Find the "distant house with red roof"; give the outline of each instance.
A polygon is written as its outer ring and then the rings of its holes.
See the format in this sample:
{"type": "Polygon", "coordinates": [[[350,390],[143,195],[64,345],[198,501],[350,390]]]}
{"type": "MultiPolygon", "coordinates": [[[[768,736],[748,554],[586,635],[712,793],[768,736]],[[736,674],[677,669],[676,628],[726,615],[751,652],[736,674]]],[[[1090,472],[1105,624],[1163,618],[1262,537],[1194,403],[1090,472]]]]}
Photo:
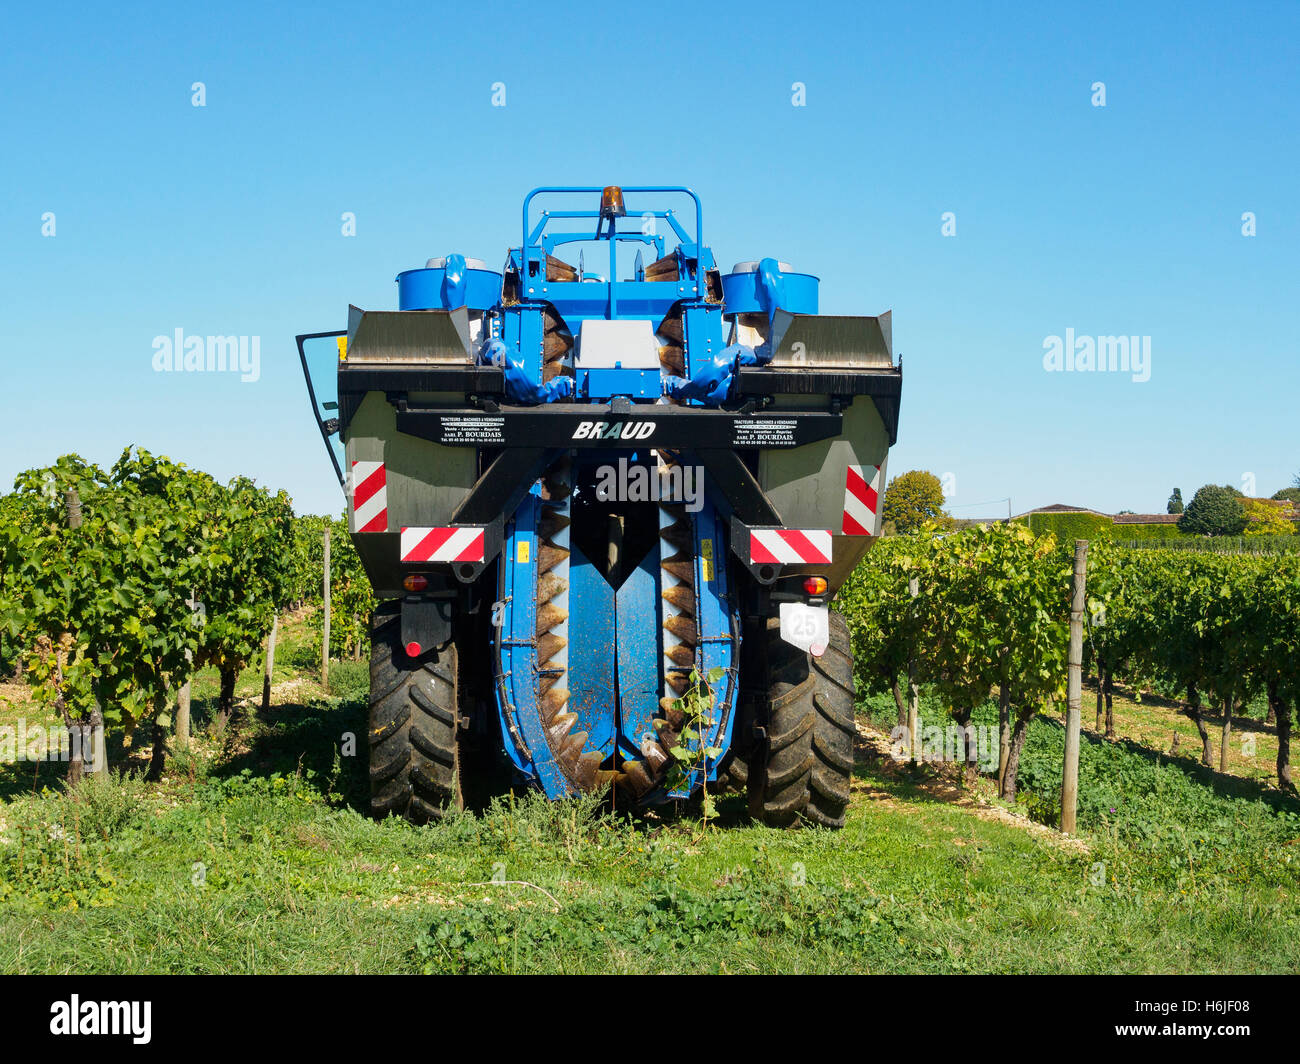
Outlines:
{"type": "Polygon", "coordinates": [[[1142,514],[1129,513],[1114,515],[1112,519],[1115,525],[1176,525],[1181,515],[1164,513],[1158,514],[1142,514]]]}

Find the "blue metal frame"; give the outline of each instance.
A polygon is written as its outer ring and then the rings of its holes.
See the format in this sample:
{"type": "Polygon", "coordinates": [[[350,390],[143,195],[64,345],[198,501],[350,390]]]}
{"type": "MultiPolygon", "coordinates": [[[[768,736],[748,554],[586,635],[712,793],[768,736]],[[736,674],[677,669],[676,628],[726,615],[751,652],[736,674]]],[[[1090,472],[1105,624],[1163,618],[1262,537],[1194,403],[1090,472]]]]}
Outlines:
{"type": "MultiPolygon", "coordinates": [[[[619,242],[653,243],[659,256],[663,255],[663,238],[651,238],[642,233],[618,233],[618,218],[609,218],[609,232],[601,233],[606,218],[600,209],[544,211],[533,229],[529,229],[530,207],[534,198],[540,195],[601,194],[604,189],[594,186],[544,186],[533,189],[525,198],[522,211],[523,260],[526,270],[530,262],[540,264],[543,278],[545,258],[554,248],[568,243],[607,240],[609,244],[609,276],[602,286],[607,309],[604,315],[612,319],[620,316],[619,295],[620,283],[617,276],[617,246],[619,242]],[[584,232],[544,235],[547,225],[556,220],[588,219],[596,221],[595,231],[589,235],[584,232]],[[540,251],[540,256],[529,255],[530,251],[540,251]]],[[[628,208],[625,216],[639,219],[649,216],[666,220],[682,246],[693,252],[702,244],[702,206],[697,194],[685,186],[627,186],[622,188],[623,195],[645,193],[676,194],[689,196],[695,205],[695,230],[693,238],[681,226],[672,210],[664,209],[637,212],[628,208]]],[[[632,310],[634,315],[646,310],[632,310]]],[[[645,284],[637,281],[622,284],[645,284]]]]}
{"type": "MultiPolygon", "coordinates": [[[[664,685],[660,670],[663,653],[659,603],[662,592],[658,551],[652,551],[616,593],[570,542],[568,681],[570,696],[568,710],[579,717],[572,730],[589,733],[585,749],[611,756],[616,750],[626,759],[640,759],[643,739],[656,735],[653,724],[664,685]],[[621,711],[617,724],[613,715],[615,689],[621,711]],[[603,693],[609,696],[606,713],[598,703],[603,693]]],[[[498,598],[504,605],[503,624],[494,637],[497,660],[497,708],[508,756],[522,776],[538,783],[549,798],[574,794],[574,786],[555,760],[545,733],[537,692],[539,673],[535,632],[538,549],[537,525],[541,510],[539,490],[535,485],[508,526],[499,565],[498,598]]],[[[724,678],[712,687],[715,699],[700,746],[730,749],[736,707],[739,643],[728,562],[727,527],[709,502],[693,517],[699,638],[696,666],[701,678],[720,668],[724,678]]],[[[686,786],[666,796],[687,797],[706,780],[717,780],[718,758],[693,771],[686,786]]]]}
{"type": "MultiPolygon", "coordinates": [[[[620,233],[617,218],[607,219],[599,209],[544,210],[534,224],[529,214],[536,197],[550,194],[600,196],[599,186],[542,186],[527,193],[522,208],[522,244],[509,252],[505,270],[519,279],[518,300],[497,305],[489,314],[491,334],[518,376],[528,384],[515,401],[549,401],[542,379],[546,317],[551,307],[575,335],[586,319],[648,319],[656,326],[679,302],[682,307],[686,376],[724,358],[723,305],[707,289],[707,274],[717,269],[711,251],[702,244],[702,206],[696,193],[683,186],[622,186],[625,197],[655,194],[688,195],[695,206],[694,233],[688,231],[672,208],[637,211],[633,202],[623,216],[639,221],[637,230],[620,233]],[[640,218],[662,219],[675,238],[680,277],[674,281],[647,281],[639,248],[631,281],[618,278],[618,244],[640,244],[661,259],[668,253],[667,234],[640,232],[640,218]],[[580,256],[575,281],[547,281],[547,257],[566,244],[609,241],[609,278],[593,280],[580,256]],[[596,223],[589,231],[570,223],[581,219],[596,223]]],[[[653,550],[616,592],[570,542],[568,599],[568,710],[579,717],[572,730],[588,732],[587,750],[637,759],[664,692],[659,553],[653,550]]],[[[535,628],[540,490],[536,484],[507,524],[499,568],[499,597],[506,611],[493,648],[498,657],[497,707],[508,754],[518,771],[553,798],[572,793],[573,783],[555,761],[542,723],[535,628]]],[[[696,610],[700,639],[696,665],[701,677],[720,667],[726,679],[714,686],[716,701],[704,746],[729,748],[737,694],[738,608],[730,588],[728,530],[709,502],[693,519],[696,548],[696,610]]],[[[578,401],[624,395],[641,402],[657,400],[662,390],[661,372],[616,367],[592,372],[578,386],[578,401]]],[[[717,761],[695,771],[680,797],[717,776],[717,761]]],[[[781,279],[769,270],[749,284],[767,283],[762,293],[781,292],[781,279]]],[[[446,302],[447,279],[429,276],[446,302]]],[[[606,460],[616,461],[622,452],[610,451],[606,460]]],[[[647,798],[665,798],[662,788],[647,798]]]]}
{"type": "MultiPolygon", "coordinates": [[[[603,188],[599,186],[540,186],[529,192],[525,198],[522,210],[523,223],[522,228],[524,246],[535,244],[529,237],[529,207],[536,196],[544,194],[602,194],[603,188]]],[[[694,243],[702,244],[702,206],[698,195],[692,190],[684,186],[621,186],[623,193],[671,193],[688,195],[695,204],[696,221],[694,243]]],[[[600,218],[600,210],[583,211],[548,212],[549,217],[600,218]]],[[[686,236],[675,222],[670,222],[682,241],[687,242],[686,236]]],[[[627,215],[640,217],[649,212],[636,212],[629,210],[627,215]]],[[[662,212],[659,216],[673,212],[662,212]]]]}
{"type": "Polygon", "coordinates": [[[499,563],[499,600],[506,606],[503,624],[494,637],[498,661],[497,706],[508,757],[524,776],[537,782],[548,797],[555,798],[574,793],[574,788],[553,757],[543,727],[538,697],[535,626],[538,546],[537,525],[541,507],[536,486],[516,511],[506,538],[506,546],[499,563]],[[520,544],[527,544],[527,560],[521,560],[520,544]]]}

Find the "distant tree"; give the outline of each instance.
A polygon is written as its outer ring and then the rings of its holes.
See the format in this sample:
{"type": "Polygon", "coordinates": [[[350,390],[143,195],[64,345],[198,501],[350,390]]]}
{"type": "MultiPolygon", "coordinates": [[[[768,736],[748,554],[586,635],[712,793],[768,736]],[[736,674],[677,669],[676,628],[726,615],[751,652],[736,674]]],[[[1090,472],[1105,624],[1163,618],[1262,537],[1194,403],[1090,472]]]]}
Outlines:
{"type": "Polygon", "coordinates": [[[1246,535],[1288,535],[1296,532],[1296,525],[1284,516],[1281,507],[1271,505],[1264,500],[1249,500],[1244,504],[1248,520],[1245,530],[1246,535]]]}
{"type": "Polygon", "coordinates": [[[1184,534],[1216,536],[1241,534],[1247,524],[1247,519],[1240,492],[1230,486],[1206,485],[1197,491],[1178,521],[1178,527],[1184,534]]]}
{"type": "Polygon", "coordinates": [[[1289,501],[1300,506],[1300,486],[1293,486],[1280,489],[1271,496],[1272,500],[1289,501]]]}
{"type": "Polygon", "coordinates": [[[905,534],[920,527],[929,521],[945,521],[950,520],[943,510],[944,496],[939,478],[930,472],[913,470],[892,479],[885,490],[883,516],[884,522],[893,522],[898,533],[905,534]]]}
{"type": "Polygon", "coordinates": [[[1167,514],[1182,514],[1185,509],[1180,487],[1175,487],[1167,503],[1167,514]]]}

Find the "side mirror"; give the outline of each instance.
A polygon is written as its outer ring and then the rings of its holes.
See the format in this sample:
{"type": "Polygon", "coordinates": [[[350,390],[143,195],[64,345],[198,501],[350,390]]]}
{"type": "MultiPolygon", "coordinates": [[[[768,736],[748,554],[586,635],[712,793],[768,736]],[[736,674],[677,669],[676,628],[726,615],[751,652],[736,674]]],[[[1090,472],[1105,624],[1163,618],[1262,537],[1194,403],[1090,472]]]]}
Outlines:
{"type": "Polygon", "coordinates": [[[340,420],[338,416],[338,366],[346,331],[299,334],[296,340],[313,414],[339,481],[343,485],[344,448],[340,436],[340,420]]]}

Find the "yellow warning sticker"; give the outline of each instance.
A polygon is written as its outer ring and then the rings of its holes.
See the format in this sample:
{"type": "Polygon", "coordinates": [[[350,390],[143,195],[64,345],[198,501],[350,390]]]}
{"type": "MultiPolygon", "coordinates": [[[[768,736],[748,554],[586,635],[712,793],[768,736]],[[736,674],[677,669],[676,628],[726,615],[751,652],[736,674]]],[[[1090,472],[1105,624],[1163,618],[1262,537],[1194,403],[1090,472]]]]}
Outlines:
{"type": "Polygon", "coordinates": [[[713,543],[711,539],[701,539],[701,567],[703,580],[707,583],[714,581],[714,562],[713,543]]]}
{"type": "Polygon", "coordinates": [[[530,540],[524,539],[517,544],[517,563],[522,564],[528,564],[530,560],[530,540]]]}
{"type": "Polygon", "coordinates": [[[347,338],[345,334],[341,336],[337,337],[337,344],[340,360],[345,360],[347,356],[347,338]]]}

